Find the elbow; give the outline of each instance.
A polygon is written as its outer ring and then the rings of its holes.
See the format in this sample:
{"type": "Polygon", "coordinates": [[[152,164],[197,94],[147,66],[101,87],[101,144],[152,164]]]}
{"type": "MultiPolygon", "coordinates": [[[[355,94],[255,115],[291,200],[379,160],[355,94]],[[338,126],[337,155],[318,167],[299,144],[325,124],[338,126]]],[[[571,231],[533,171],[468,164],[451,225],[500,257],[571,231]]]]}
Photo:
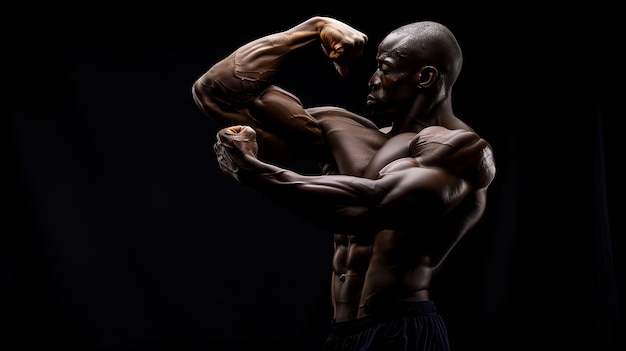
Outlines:
{"type": "Polygon", "coordinates": [[[193,83],[191,87],[191,93],[193,100],[195,104],[204,115],[209,116],[210,106],[214,105],[217,101],[214,101],[216,93],[214,86],[214,80],[208,72],[207,72],[193,83]]]}
{"type": "Polygon", "coordinates": [[[203,97],[203,88],[200,78],[193,83],[193,84],[191,88],[191,93],[193,100],[196,105],[202,112],[206,114],[206,110],[204,109],[202,101],[203,97]]]}
{"type": "Polygon", "coordinates": [[[193,97],[195,101],[200,101],[208,96],[210,96],[209,91],[212,85],[213,79],[208,75],[209,71],[196,80],[191,87],[191,92],[193,97]]]}

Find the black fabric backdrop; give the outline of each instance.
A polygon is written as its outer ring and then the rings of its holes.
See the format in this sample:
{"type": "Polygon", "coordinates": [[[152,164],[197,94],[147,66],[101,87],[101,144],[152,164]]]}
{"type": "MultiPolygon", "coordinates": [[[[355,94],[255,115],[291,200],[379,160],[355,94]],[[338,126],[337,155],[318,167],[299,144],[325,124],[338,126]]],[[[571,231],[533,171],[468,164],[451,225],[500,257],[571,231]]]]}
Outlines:
{"type": "Polygon", "coordinates": [[[289,66],[279,83],[299,95],[305,105],[337,104],[362,113],[377,42],[392,28],[419,19],[439,20],[454,30],[465,53],[465,67],[454,92],[455,112],[494,145],[498,171],[483,220],[459,244],[436,279],[433,296],[448,325],[453,350],[566,349],[590,344],[593,350],[616,350],[625,327],[617,293],[624,289],[621,201],[622,180],[620,140],[619,65],[625,56],[608,44],[617,38],[610,9],[570,9],[568,13],[536,13],[529,7],[501,9],[473,7],[463,9],[417,3],[420,10],[412,12],[387,5],[356,11],[325,10],[318,6],[276,9],[229,4],[217,9],[170,4],[165,7],[134,10],[115,8],[63,12],[56,7],[6,13],[3,69],[2,124],[3,176],[0,248],[0,350],[51,349],[75,350],[317,350],[326,335],[330,318],[330,279],[331,235],[306,223],[220,173],[212,149],[216,129],[196,108],[189,93],[191,85],[210,65],[250,39],[287,28],[312,15],[323,14],[343,19],[369,34],[371,44],[351,77],[340,79],[318,48],[306,48],[289,66]]]}

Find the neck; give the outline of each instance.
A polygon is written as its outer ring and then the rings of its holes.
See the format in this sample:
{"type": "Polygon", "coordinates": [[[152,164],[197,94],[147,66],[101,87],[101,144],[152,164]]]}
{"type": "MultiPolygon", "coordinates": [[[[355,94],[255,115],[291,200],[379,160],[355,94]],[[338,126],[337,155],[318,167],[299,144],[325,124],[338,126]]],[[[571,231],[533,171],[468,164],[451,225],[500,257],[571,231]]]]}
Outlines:
{"type": "Polygon", "coordinates": [[[446,99],[434,104],[428,103],[424,98],[415,103],[406,118],[402,119],[400,123],[394,123],[391,129],[391,134],[396,134],[404,132],[418,132],[427,127],[432,126],[445,126],[447,121],[454,117],[451,106],[450,99],[446,99]]]}

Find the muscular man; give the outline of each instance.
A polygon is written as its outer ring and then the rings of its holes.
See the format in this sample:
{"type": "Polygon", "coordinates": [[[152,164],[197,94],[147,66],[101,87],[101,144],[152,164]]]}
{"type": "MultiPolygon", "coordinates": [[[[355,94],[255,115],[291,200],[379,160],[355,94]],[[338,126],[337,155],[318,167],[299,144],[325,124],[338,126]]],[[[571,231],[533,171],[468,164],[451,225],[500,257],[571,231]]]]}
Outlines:
{"type": "Polygon", "coordinates": [[[336,19],[316,16],[283,32],[272,34],[250,42],[215,64],[194,83],[192,91],[196,104],[206,116],[220,127],[214,149],[223,172],[320,227],[335,233],[331,294],[334,310],[331,332],[326,341],[326,350],[449,350],[449,341],[445,325],[429,294],[432,278],[456,243],[482,216],[486,203],[486,192],[495,175],[495,165],[490,145],[453,113],[451,91],[462,67],[462,52],[453,34],[441,23],[422,21],[402,26],[388,34],[378,47],[376,69],[369,81],[370,92],[366,100],[372,116],[366,118],[337,107],[305,108],[299,98],[275,85],[275,77],[291,54],[305,45],[319,45],[343,77],[349,73],[350,64],[360,57],[368,39],[365,34],[336,19]],[[296,159],[310,159],[321,165],[320,175],[304,175],[288,169],[281,162],[296,159]]]}

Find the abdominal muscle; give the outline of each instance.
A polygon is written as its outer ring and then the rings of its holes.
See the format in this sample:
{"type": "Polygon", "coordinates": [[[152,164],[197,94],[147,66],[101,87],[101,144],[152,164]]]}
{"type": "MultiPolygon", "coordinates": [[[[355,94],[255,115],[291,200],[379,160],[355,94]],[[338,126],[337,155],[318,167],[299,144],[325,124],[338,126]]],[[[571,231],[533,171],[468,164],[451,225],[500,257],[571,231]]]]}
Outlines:
{"type": "Polygon", "coordinates": [[[416,252],[414,238],[406,233],[386,230],[369,237],[335,234],[335,250],[333,258],[332,297],[335,313],[334,318],[338,322],[380,313],[384,313],[392,310],[394,306],[403,302],[425,301],[429,299],[428,290],[432,274],[432,269],[429,258],[416,252]]]}

